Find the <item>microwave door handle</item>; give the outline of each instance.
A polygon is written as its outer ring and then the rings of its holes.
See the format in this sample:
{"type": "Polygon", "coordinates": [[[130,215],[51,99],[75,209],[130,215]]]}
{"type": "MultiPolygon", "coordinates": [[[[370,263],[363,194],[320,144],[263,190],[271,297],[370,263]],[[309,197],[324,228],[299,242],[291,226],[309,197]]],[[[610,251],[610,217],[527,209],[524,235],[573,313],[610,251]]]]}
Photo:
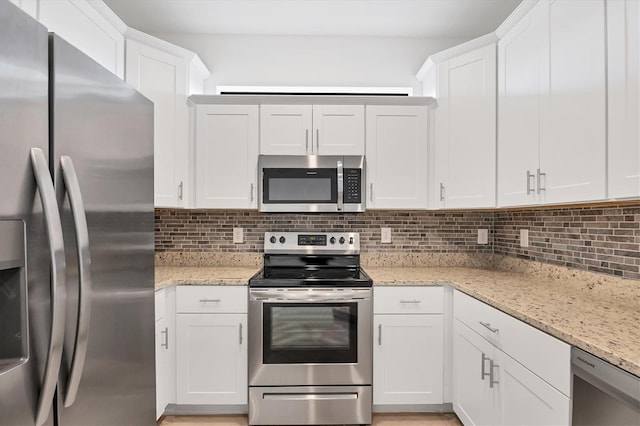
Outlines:
{"type": "Polygon", "coordinates": [[[344,181],[343,162],[340,160],[338,160],[337,163],[337,210],[342,212],[343,208],[343,201],[344,185],[344,181]]]}

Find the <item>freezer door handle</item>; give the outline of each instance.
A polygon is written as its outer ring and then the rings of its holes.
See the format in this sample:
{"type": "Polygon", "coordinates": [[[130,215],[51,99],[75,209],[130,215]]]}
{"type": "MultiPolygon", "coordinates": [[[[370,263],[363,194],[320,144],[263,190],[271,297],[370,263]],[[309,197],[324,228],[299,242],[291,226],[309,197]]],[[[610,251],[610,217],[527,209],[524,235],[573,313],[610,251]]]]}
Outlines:
{"type": "Polygon", "coordinates": [[[92,288],[90,267],[91,263],[88,228],[83,200],[76,172],[71,158],[63,155],[60,160],[63,177],[71,208],[75,228],[78,262],[78,290],[79,298],[77,327],[69,377],[64,396],[64,406],[69,407],[75,402],[82,374],[87,351],[91,310],[91,298],[92,288]]]}
{"type": "Polygon", "coordinates": [[[40,390],[36,416],[36,426],[40,426],[45,423],[50,413],[61,364],[65,324],[64,297],[66,268],[62,227],[55,192],[48,165],[47,159],[40,148],[31,148],[31,161],[42,205],[46,226],[51,258],[51,278],[50,282],[51,304],[51,324],[50,337],[41,389],[40,390]]]}

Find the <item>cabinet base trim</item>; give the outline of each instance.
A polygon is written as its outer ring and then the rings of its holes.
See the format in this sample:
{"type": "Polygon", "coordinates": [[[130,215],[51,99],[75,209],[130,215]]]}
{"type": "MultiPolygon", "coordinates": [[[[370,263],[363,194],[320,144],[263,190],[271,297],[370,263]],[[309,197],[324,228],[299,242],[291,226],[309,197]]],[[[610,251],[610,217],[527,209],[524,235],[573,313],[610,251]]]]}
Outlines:
{"type": "Polygon", "coordinates": [[[163,415],[207,415],[230,414],[248,414],[248,404],[230,405],[206,405],[168,404],[163,415]]]}
{"type": "Polygon", "coordinates": [[[452,403],[446,403],[442,404],[415,404],[373,405],[373,413],[408,413],[412,412],[414,413],[418,412],[427,413],[452,413],[454,412],[452,403]]]}

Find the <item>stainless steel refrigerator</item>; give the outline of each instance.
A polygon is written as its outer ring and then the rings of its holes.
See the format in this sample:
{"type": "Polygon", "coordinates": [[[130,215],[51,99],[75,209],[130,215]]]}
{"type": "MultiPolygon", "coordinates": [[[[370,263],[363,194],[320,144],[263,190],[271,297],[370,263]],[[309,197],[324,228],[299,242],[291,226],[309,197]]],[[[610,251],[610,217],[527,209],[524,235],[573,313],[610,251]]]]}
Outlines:
{"type": "Polygon", "coordinates": [[[6,0],[0,0],[0,426],[60,425],[136,425],[155,424],[153,173],[153,104],[122,81],[57,36],[48,34],[46,29],[6,0]]]}

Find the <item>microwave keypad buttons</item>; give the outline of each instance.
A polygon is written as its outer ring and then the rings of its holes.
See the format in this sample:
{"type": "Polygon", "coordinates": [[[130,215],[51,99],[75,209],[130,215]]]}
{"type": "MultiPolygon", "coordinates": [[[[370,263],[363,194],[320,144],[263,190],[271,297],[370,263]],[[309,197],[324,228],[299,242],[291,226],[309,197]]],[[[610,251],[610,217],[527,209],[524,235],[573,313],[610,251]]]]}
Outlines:
{"type": "Polygon", "coordinates": [[[343,199],[345,203],[361,203],[361,169],[344,169],[345,177],[345,190],[343,199]]]}

